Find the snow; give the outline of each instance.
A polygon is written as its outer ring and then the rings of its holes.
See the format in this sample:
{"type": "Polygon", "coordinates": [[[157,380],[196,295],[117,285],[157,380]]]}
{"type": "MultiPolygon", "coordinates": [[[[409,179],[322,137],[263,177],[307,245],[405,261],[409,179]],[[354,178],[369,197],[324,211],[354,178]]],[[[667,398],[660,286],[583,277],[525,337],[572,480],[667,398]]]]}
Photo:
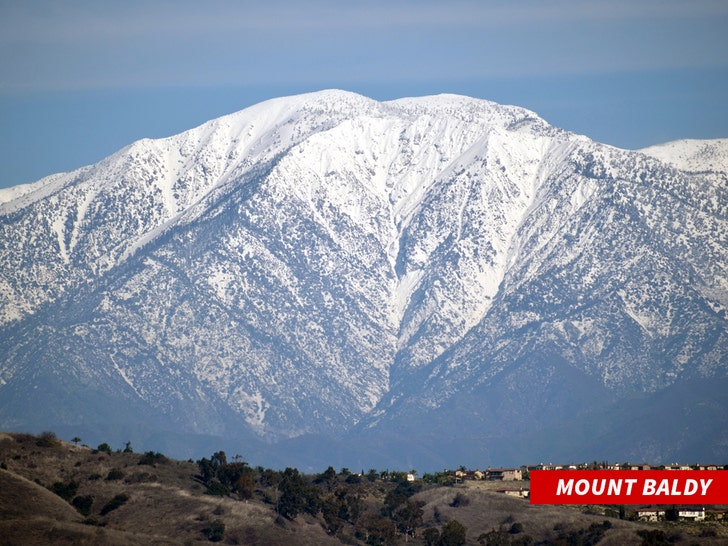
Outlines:
{"type": "MultiPolygon", "coordinates": [[[[159,362],[190,391],[228,405],[260,434],[292,435],[358,423],[390,394],[406,403],[411,369],[425,369],[435,393],[420,385],[422,404],[435,408],[464,381],[503,372],[511,363],[540,342],[564,347],[562,356],[572,365],[611,384],[643,381],[619,353],[622,336],[668,344],[671,318],[685,304],[671,277],[654,289],[636,290],[628,281],[647,262],[635,235],[649,229],[664,255],[649,266],[664,272],[679,253],[679,269],[692,272],[714,315],[726,308],[724,225],[725,190],[709,195],[701,181],[720,189],[721,173],[726,172],[726,141],[670,144],[635,153],[610,148],[553,128],[528,110],[454,95],[403,99],[381,103],[338,90],[271,100],[164,139],[138,141],[96,165],[0,192],[0,214],[19,213],[3,226],[6,241],[22,241],[0,249],[6,270],[0,280],[0,324],[50,309],[66,290],[91,339],[129,346],[114,356],[114,371],[145,400],[172,395],[153,393],[153,387],[169,382],[149,361],[159,362]],[[672,216],[673,187],[700,204],[672,216]],[[643,185],[630,164],[654,168],[653,179],[643,185]],[[706,162],[715,172],[705,177],[678,172],[676,168],[700,170],[706,162]],[[108,294],[94,304],[86,292],[108,294]]],[[[678,356],[681,365],[690,365],[695,341],[678,356]]],[[[662,381],[666,372],[649,370],[662,381]]]]}
{"type": "Polygon", "coordinates": [[[686,139],[674,141],[659,145],[648,147],[638,151],[685,171],[698,171],[713,170],[728,174],[728,138],[723,139],[703,140],[686,139]]]}

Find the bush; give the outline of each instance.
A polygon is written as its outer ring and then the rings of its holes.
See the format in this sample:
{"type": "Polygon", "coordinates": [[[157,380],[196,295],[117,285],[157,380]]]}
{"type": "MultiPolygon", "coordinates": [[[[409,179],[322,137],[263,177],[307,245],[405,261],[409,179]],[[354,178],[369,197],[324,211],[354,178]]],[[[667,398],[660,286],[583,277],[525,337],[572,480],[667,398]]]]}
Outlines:
{"type": "Polygon", "coordinates": [[[517,534],[523,532],[523,526],[520,522],[516,522],[511,525],[511,526],[508,532],[511,534],[517,534]]]}
{"type": "Polygon", "coordinates": [[[438,529],[433,527],[428,527],[430,528],[425,529],[422,536],[425,546],[438,546],[440,539],[440,534],[438,529]]]}
{"type": "Polygon", "coordinates": [[[46,431],[41,433],[41,434],[35,444],[40,447],[53,447],[59,445],[59,441],[56,436],[56,434],[50,431],[46,431]]]}
{"type": "Polygon", "coordinates": [[[103,516],[125,504],[129,499],[128,495],[122,493],[117,495],[113,498],[101,509],[100,514],[103,516]]]}
{"type": "Polygon", "coordinates": [[[218,542],[223,540],[225,531],[225,524],[220,520],[215,520],[206,528],[202,532],[209,541],[214,542],[218,542]]]}
{"type": "Polygon", "coordinates": [[[156,466],[156,464],[163,464],[169,462],[166,456],[158,452],[148,451],[143,455],[137,465],[143,465],[156,466]]]}
{"type": "Polygon", "coordinates": [[[470,500],[464,493],[458,492],[455,496],[450,504],[451,507],[458,507],[467,506],[470,504],[470,500]]]}
{"type": "Polygon", "coordinates": [[[655,529],[651,530],[640,530],[636,531],[637,535],[641,537],[643,546],[661,546],[669,544],[667,536],[663,531],[655,529]]]}
{"type": "Polygon", "coordinates": [[[112,450],[109,444],[107,443],[102,443],[97,447],[97,451],[100,452],[104,452],[108,454],[112,454],[112,450]]]}
{"type": "Polygon", "coordinates": [[[456,520],[451,520],[443,526],[440,538],[440,544],[443,546],[462,546],[466,544],[466,534],[467,528],[456,520]]]}
{"type": "Polygon", "coordinates": [[[230,490],[223,484],[218,480],[214,479],[208,483],[205,493],[209,495],[220,496],[227,496],[230,494],[230,490]]]}
{"type": "Polygon", "coordinates": [[[85,496],[78,496],[74,498],[71,504],[78,510],[78,512],[87,517],[90,514],[93,503],[93,498],[90,494],[85,496]]]}
{"type": "Polygon", "coordinates": [[[125,475],[124,472],[119,469],[112,469],[108,474],[106,478],[107,481],[113,481],[122,479],[125,475]]]}
{"type": "Polygon", "coordinates": [[[75,495],[78,489],[79,485],[77,482],[72,481],[67,483],[61,482],[56,482],[51,486],[50,490],[65,500],[69,502],[75,495]]]}

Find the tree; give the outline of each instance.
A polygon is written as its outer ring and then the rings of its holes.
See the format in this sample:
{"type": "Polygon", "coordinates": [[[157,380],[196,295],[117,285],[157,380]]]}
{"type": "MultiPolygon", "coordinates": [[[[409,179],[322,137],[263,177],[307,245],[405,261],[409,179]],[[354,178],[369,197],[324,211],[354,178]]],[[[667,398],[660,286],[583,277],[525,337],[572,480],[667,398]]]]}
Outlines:
{"type": "Polygon", "coordinates": [[[425,546],[437,546],[439,542],[440,538],[440,533],[438,529],[434,527],[431,527],[424,530],[423,535],[422,535],[425,546]]]}
{"type": "Polygon", "coordinates": [[[74,445],[78,445],[82,440],[80,437],[76,436],[74,436],[71,440],[74,445]]]}
{"type": "Polygon", "coordinates": [[[345,504],[341,498],[336,495],[330,495],[324,500],[322,502],[321,510],[328,532],[333,535],[337,534],[344,524],[344,517],[341,516],[345,514],[346,508],[345,504]]]}
{"type": "Polygon", "coordinates": [[[128,440],[125,445],[125,447],[123,451],[125,453],[133,453],[133,451],[130,440],[129,442],[128,440]]]}
{"type": "Polygon", "coordinates": [[[220,466],[227,465],[227,460],[226,455],[224,451],[220,451],[213,454],[211,458],[211,463],[214,468],[218,468],[220,466]]]}
{"type": "Polygon", "coordinates": [[[440,546],[464,546],[466,543],[466,534],[467,528],[456,520],[451,520],[443,526],[440,538],[440,546]]]}
{"type": "Polygon", "coordinates": [[[316,478],[315,482],[317,483],[324,484],[330,492],[337,482],[337,474],[335,470],[331,465],[325,471],[316,478]]]}
{"type": "Polygon", "coordinates": [[[367,544],[375,546],[380,546],[394,544],[397,538],[395,525],[391,520],[384,518],[375,516],[371,516],[364,522],[365,538],[367,544]]]}
{"type": "Polygon", "coordinates": [[[286,468],[282,475],[282,479],[278,487],[280,494],[278,501],[278,511],[280,515],[292,520],[300,513],[304,511],[313,515],[317,514],[321,506],[321,501],[318,488],[306,486],[303,479],[296,468],[286,468]]]}
{"type": "Polygon", "coordinates": [[[163,464],[168,462],[167,457],[162,454],[158,452],[148,451],[139,459],[138,465],[142,465],[155,466],[159,463],[159,464],[163,464]]]}
{"type": "Polygon", "coordinates": [[[407,499],[403,506],[396,511],[393,516],[393,519],[399,531],[407,535],[413,536],[416,528],[422,524],[423,512],[422,507],[426,504],[421,501],[414,502],[407,499]]]}
{"type": "Polygon", "coordinates": [[[511,540],[507,532],[501,528],[497,530],[493,529],[487,533],[482,533],[477,540],[479,544],[486,546],[508,546],[511,544],[511,540]]]}
{"type": "Polygon", "coordinates": [[[251,470],[242,474],[234,485],[234,490],[241,499],[248,499],[252,498],[255,490],[255,482],[252,469],[248,469],[251,470]]]}

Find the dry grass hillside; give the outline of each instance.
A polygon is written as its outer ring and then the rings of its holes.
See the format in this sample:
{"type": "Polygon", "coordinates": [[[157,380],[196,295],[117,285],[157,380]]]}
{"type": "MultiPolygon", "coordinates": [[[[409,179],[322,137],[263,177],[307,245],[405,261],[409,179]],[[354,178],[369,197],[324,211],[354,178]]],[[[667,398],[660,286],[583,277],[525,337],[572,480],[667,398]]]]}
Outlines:
{"type": "Polygon", "coordinates": [[[722,524],[647,524],[609,518],[596,507],[539,506],[495,492],[493,482],[470,482],[455,486],[405,482],[400,474],[371,472],[364,477],[331,469],[317,476],[301,476],[294,470],[252,469],[240,461],[227,462],[222,451],[198,463],[172,460],[159,453],[133,453],[130,448],[116,451],[103,444],[96,449],[61,441],[49,432],[40,436],[0,433],[0,546],[46,544],[140,545],[203,544],[214,542],[245,545],[426,544],[466,544],[577,545],[636,545],[644,543],[638,531],[651,532],[649,544],[728,544],[728,528],[722,524]],[[464,535],[443,536],[459,526],[464,535]]]}

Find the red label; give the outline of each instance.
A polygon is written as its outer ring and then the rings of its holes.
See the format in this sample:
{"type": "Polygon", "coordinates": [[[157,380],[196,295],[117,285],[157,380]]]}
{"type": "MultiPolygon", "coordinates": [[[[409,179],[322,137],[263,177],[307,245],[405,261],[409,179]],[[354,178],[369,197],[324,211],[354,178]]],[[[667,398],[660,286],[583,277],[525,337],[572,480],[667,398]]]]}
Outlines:
{"type": "Polygon", "coordinates": [[[676,470],[535,470],[530,472],[530,503],[535,504],[728,504],[728,471],[676,470]]]}

